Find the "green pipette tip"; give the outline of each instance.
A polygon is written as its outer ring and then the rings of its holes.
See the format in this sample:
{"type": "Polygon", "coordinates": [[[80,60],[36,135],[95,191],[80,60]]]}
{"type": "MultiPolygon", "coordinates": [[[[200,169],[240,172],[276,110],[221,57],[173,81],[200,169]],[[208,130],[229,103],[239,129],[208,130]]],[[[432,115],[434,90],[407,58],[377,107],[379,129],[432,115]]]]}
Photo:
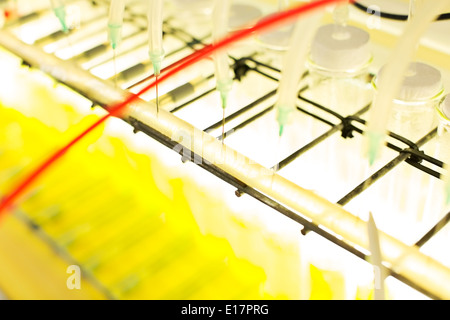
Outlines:
{"type": "Polygon", "coordinates": [[[221,92],[220,97],[221,95],[222,108],[225,109],[227,105],[227,102],[228,92],[221,92]]]}
{"type": "Polygon", "coordinates": [[[289,116],[291,109],[287,108],[280,106],[282,107],[278,107],[277,111],[278,109],[277,121],[279,125],[279,136],[281,137],[284,131],[284,128],[288,121],[289,116]]]}
{"type": "Polygon", "coordinates": [[[154,73],[156,76],[160,76],[159,75],[161,71],[161,64],[160,62],[156,62],[154,63],[153,64],[154,73]]]}
{"type": "Polygon", "coordinates": [[[367,155],[369,160],[369,164],[372,166],[375,162],[376,158],[377,159],[379,155],[380,144],[381,146],[383,139],[384,136],[381,134],[372,132],[368,132],[368,139],[369,137],[368,146],[368,153],[367,155]]]}
{"type": "Polygon", "coordinates": [[[56,16],[59,20],[61,24],[63,33],[67,33],[69,30],[69,29],[66,23],[66,15],[64,6],[61,6],[54,9],[54,12],[56,16]]]}
{"type": "Polygon", "coordinates": [[[158,77],[161,71],[162,62],[165,54],[163,50],[162,52],[149,52],[150,59],[152,63],[154,71],[154,74],[158,77]]]}
{"type": "Polygon", "coordinates": [[[216,84],[217,89],[220,93],[222,104],[222,108],[226,108],[227,104],[227,100],[228,94],[231,90],[233,81],[231,79],[227,79],[225,80],[221,80],[217,81],[217,86],[216,84]]]}
{"type": "Polygon", "coordinates": [[[121,41],[121,33],[122,25],[118,24],[108,24],[108,31],[109,40],[111,43],[112,48],[115,50],[118,46],[121,41]]]}
{"type": "Polygon", "coordinates": [[[281,137],[284,131],[284,125],[279,125],[279,136],[281,137]]]}

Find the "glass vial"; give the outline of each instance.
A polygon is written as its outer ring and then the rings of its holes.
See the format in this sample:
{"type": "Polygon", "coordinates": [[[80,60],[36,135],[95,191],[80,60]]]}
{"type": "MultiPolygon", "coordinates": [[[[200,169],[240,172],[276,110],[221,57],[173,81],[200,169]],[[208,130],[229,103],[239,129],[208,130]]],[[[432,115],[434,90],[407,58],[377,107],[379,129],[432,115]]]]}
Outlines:
{"type": "Polygon", "coordinates": [[[308,62],[308,67],[310,74],[309,90],[304,94],[311,97],[316,102],[331,109],[344,117],[355,113],[368,104],[372,98],[372,91],[370,87],[369,67],[372,61],[370,45],[370,36],[365,30],[352,26],[343,26],[335,24],[329,24],[319,28],[312,44],[310,58],[308,62]]]}
{"type": "MultiPolygon", "coordinates": [[[[447,198],[448,178],[448,173],[450,162],[450,95],[447,94],[436,109],[438,121],[438,135],[435,142],[433,157],[444,162],[446,170],[441,171],[446,175],[440,179],[433,179],[430,184],[428,190],[427,204],[423,220],[429,230],[445,217],[450,210],[450,204],[447,198]]],[[[422,247],[423,252],[428,255],[447,266],[450,267],[450,255],[448,255],[448,244],[450,240],[450,224],[448,223],[422,247]]]]}
{"type": "MultiPolygon", "coordinates": [[[[313,102],[329,109],[344,118],[358,112],[370,104],[373,97],[373,92],[370,81],[369,67],[372,61],[369,34],[364,30],[350,25],[328,24],[319,28],[311,45],[310,57],[307,63],[309,72],[308,83],[308,90],[303,92],[302,96],[313,102]]],[[[323,166],[319,170],[317,192],[333,201],[337,201],[362,181],[363,163],[360,149],[361,139],[357,133],[352,140],[349,135],[344,138],[339,130],[316,147],[311,155],[315,159],[321,159],[319,163],[314,159],[315,164],[323,166]]],[[[311,138],[315,139],[332,127],[309,116],[311,138]]],[[[302,102],[301,106],[311,112],[335,124],[339,124],[341,120],[337,117],[324,112],[308,103],[302,102]]]]}
{"type": "MultiPolygon", "coordinates": [[[[380,197],[376,202],[380,227],[390,233],[395,234],[407,243],[413,243],[426,229],[423,219],[427,196],[427,189],[433,177],[403,162],[386,175],[379,183],[378,190],[380,197]]],[[[410,66],[397,97],[392,102],[391,113],[388,117],[388,130],[409,140],[414,143],[424,137],[436,127],[436,114],[435,109],[442,97],[444,90],[440,71],[425,63],[413,62],[410,66]]],[[[408,146],[396,140],[393,143],[402,148],[408,148],[408,146]]],[[[373,83],[375,90],[377,89],[377,77],[375,77],[373,83]]],[[[383,67],[379,73],[383,73],[383,67]]]]}
{"type": "MultiPolygon", "coordinates": [[[[447,199],[446,188],[448,185],[449,176],[438,179],[432,179],[428,187],[427,203],[423,218],[423,222],[430,227],[438,222],[450,209],[450,205],[447,204],[447,199]]],[[[450,163],[450,95],[446,95],[436,109],[436,111],[438,122],[438,134],[434,146],[434,150],[431,155],[435,158],[443,162],[448,170],[450,163]]],[[[441,172],[445,175],[445,169],[441,172]]]]}
{"type": "MultiPolygon", "coordinates": [[[[443,90],[442,77],[440,71],[426,63],[415,62],[410,65],[409,70],[405,76],[403,84],[397,97],[392,103],[391,115],[389,117],[388,126],[388,130],[400,135],[414,142],[420,139],[432,130],[436,124],[436,117],[434,111],[443,95],[443,90]]],[[[376,92],[377,89],[377,81],[378,77],[375,77],[373,83],[376,92]]],[[[383,73],[383,67],[379,73],[383,73]]]]}

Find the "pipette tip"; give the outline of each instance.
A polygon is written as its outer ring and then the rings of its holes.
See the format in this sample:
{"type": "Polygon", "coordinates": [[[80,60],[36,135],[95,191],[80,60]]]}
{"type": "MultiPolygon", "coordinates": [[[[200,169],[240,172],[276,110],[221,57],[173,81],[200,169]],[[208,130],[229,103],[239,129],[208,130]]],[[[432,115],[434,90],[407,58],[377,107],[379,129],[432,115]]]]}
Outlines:
{"type": "Polygon", "coordinates": [[[281,137],[284,132],[285,125],[289,122],[288,121],[289,115],[291,110],[282,106],[280,106],[277,108],[278,112],[277,117],[277,121],[279,125],[279,136],[281,137]]]}
{"type": "Polygon", "coordinates": [[[372,166],[378,158],[383,139],[383,135],[378,133],[370,132],[367,133],[368,137],[368,150],[367,154],[370,166],[372,166]]]}
{"type": "Polygon", "coordinates": [[[108,32],[109,40],[113,49],[115,50],[118,46],[121,40],[121,33],[122,25],[110,24],[108,24],[108,32]]]}
{"type": "Polygon", "coordinates": [[[216,85],[217,89],[220,93],[222,104],[222,108],[226,108],[227,104],[227,100],[228,94],[231,90],[233,82],[231,79],[222,80],[224,79],[220,80],[218,80],[216,85]]]}
{"type": "Polygon", "coordinates": [[[162,66],[162,62],[164,58],[164,52],[149,52],[149,56],[152,63],[155,76],[159,76],[162,66]]]}
{"type": "Polygon", "coordinates": [[[56,8],[55,7],[54,12],[56,16],[59,20],[61,24],[63,33],[67,33],[69,30],[69,29],[66,22],[66,14],[64,6],[60,6],[56,8]]]}
{"type": "Polygon", "coordinates": [[[155,63],[154,66],[154,73],[156,77],[159,76],[159,75],[161,71],[161,63],[155,63]]]}
{"type": "Polygon", "coordinates": [[[279,125],[279,137],[281,137],[284,131],[284,125],[279,125]]]}
{"type": "Polygon", "coordinates": [[[228,94],[226,93],[221,92],[221,105],[223,109],[226,109],[227,105],[227,100],[228,100],[227,98],[228,94]]]}

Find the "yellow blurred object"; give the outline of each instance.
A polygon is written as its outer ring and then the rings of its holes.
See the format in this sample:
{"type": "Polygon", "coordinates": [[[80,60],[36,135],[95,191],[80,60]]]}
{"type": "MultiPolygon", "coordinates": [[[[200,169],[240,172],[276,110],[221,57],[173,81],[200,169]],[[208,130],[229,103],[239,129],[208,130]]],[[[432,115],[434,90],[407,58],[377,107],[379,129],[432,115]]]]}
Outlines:
{"type": "Polygon", "coordinates": [[[345,299],[345,294],[344,290],[345,286],[345,281],[342,274],[336,271],[322,270],[310,264],[310,269],[312,282],[311,287],[311,300],[341,300],[345,299]]]}
{"type": "MultiPolygon", "coordinates": [[[[173,199],[160,192],[153,179],[150,163],[160,161],[131,151],[119,137],[105,133],[110,126],[109,121],[103,127],[96,130],[55,164],[22,198],[19,207],[34,228],[48,237],[51,243],[72,258],[81,269],[100,283],[110,297],[125,299],[215,299],[233,299],[237,298],[258,299],[271,297],[264,289],[265,273],[261,268],[236,257],[229,243],[224,239],[202,234],[191,212],[189,203],[183,192],[184,181],[180,178],[168,180],[173,199]]],[[[5,156],[0,158],[2,177],[1,189],[3,193],[10,191],[16,181],[49,152],[98,119],[98,115],[92,114],[81,118],[74,115],[75,108],[56,102],[40,84],[34,91],[37,95],[36,105],[25,107],[30,117],[17,110],[1,107],[1,150],[5,156]],[[58,119],[46,119],[42,122],[32,114],[33,107],[42,111],[43,99],[51,101],[46,107],[48,112],[56,115],[61,112],[63,120],[70,122],[67,130],[61,135],[58,119]],[[28,159],[19,169],[13,170],[24,159],[28,159]]],[[[20,274],[31,270],[14,267],[18,260],[8,256],[12,252],[3,248],[0,253],[4,255],[3,270],[0,285],[11,299],[24,298],[39,299],[106,298],[101,291],[90,284],[82,284],[85,291],[69,290],[66,285],[67,274],[55,274],[55,263],[63,266],[63,272],[69,266],[69,262],[55,254],[55,259],[27,254],[31,265],[37,263],[32,259],[38,259],[46,272],[34,282],[34,277],[20,274]],[[42,286],[41,277],[55,286],[50,293],[28,288],[42,286]],[[16,288],[27,288],[23,293],[16,288]]],[[[28,228],[11,213],[2,224],[3,245],[18,235],[18,228],[28,228]]],[[[34,235],[33,230],[28,229],[28,237],[34,235]]]]}
{"type": "Polygon", "coordinates": [[[68,262],[63,259],[44,241],[35,234],[35,232],[14,216],[11,215],[3,217],[0,221],[0,288],[9,299],[17,299],[21,300],[32,299],[59,299],[63,300],[82,299],[98,300],[107,298],[104,294],[88,280],[82,277],[80,290],[70,290],[66,285],[68,275],[66,271],[69,265],[68,262]]]}

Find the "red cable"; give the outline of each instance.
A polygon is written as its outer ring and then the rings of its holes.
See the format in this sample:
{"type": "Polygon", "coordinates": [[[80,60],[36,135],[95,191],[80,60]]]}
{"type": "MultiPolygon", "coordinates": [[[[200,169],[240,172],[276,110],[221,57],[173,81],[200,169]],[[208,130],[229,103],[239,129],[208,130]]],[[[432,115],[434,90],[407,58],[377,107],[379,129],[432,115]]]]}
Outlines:
{"type": "MultiPolygon", "coordinates": [[[[173,75],[182,71],[193,64],[209,56],[214,52],[225,48],[233,43],[241,40],[252,35],[255,31],[262,32],[274,28],[297,18],[297,16],[328,5],[339,2],[348,1],[346,0],[319,0],[312,2],[297,6],[285,11],[279,12],[261,21],[250,28],[238,31],[228,36],[214,44],[209,45],[185,58],[164,69],[158,80],[160,82],[169,78],[173,75]]],[[[16,199],[23,192],[43,173],[55,162],[60,158],[74,145],[110,117],[116,115],[126,107],[130,103],[138,99],[140,95],[146,92],[155,86],[154,81],[136,94],[130,96],[123,101],[108,108],[109,113],[98,120],[66,145],[54,153],[21,182],[11,193],[3,198],[0,204],[0,217],[13,204],[16,199]]]]}

